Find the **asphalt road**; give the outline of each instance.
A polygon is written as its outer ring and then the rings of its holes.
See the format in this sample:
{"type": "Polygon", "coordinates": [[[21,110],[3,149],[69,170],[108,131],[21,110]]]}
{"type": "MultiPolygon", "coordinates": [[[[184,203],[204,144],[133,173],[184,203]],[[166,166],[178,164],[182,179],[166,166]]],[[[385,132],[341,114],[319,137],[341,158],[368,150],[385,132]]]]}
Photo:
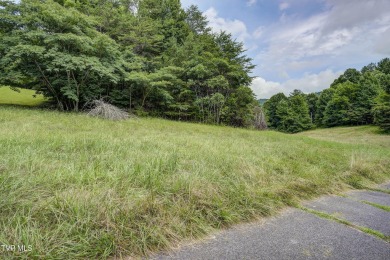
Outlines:
{"type": "MultiPolygon", "coordinates": [[[[377,259],[390,260],[390,244],[384,240],[351,227],[307,212],[299,209],[290,208],[278,216],[261,222],[239,225],[231,229],[220,232],[198,243],[185,245],[178,249],[170,252],[161,253],[149,258],[154,259],[252,259],[343,259],[356,259],[373,260],[377,259]]],[[[326,196],[303,204],[304,207],[318,211],[323,212],[356,225],[378,231],[385,235],[390,236],[390,212],[367,204],[362,201],[367,201],[377,204],[390,206],[390,194],[380,192],[364,191],[346,192],[343,196],[326,196]]],[[[380,188],[390,190],[390,185],[386,184],[380,188]]]]}

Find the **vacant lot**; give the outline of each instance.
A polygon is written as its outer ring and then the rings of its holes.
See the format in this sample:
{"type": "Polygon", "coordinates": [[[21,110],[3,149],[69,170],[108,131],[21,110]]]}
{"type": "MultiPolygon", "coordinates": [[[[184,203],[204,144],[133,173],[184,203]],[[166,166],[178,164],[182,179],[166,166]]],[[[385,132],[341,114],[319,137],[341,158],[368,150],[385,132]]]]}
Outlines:
{"type": "Polygon", "coordinates": [[[41,104],[45,101],[43,95],[36,95],[35,91],[34,90],[24,89],[17,89],[20,91],[15,91],[6,86],[0,86],[0,104],[20,105],[29,106],[36,106],[41,104]]]}
{"type": "Polygon", "coordinates": [[[314,131],[296,135],[288,135],[271,131],[262,132],[224,127],[175,122],[156,119],[136,119],[119,122],[106,121],[84,115],[6,107],[0,107],[0,242],[9,245],[32,245],[32,251],[23,253],[13,252],[0,252],[6,256],[66,258],[90,258],[126,255],[138,256],[176,244],[184,239],[197,238],[216,229],[275,213],[287,205],[293,205],[301,199],[339,191],[351,186],[359,187],[390,179],[390,136],[378,134],[376,127],[338,128],[314,131]],[[348,131],[347,138],[343,131],[348,131]]]}

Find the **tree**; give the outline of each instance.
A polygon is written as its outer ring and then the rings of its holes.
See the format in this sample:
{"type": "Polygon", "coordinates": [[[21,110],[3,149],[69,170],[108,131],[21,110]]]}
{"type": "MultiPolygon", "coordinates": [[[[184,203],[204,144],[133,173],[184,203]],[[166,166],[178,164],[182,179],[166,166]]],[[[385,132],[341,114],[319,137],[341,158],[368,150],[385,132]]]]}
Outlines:
{"type": "Polygon", "coordinates": [[[249,87],[245,86],[241,86],[228,96],[227,100],[223,109],[222,115],[223,121],[230,125],[240,127],[245,127],[250,126],[253,119],[252,114],[252,108],[253,104],[257,104],[252,91],[249,87]]]}
{"type": "Polygon", "coordinates": [[[343,125],[347,125],[349,120],[348,117],[348,111],[350,108],[350,101],[347,96],[346,96],[335,94],[335,95],[327,105],[324,114],[323,123],[327,126],[329,127],[343,125]]]}
{"type": "Polygon", "coordinates": [[[227,32],[212,33],[205,18],[196,6],[192,6],[186,11],[182,8],[179,0],[46,0],[24,0],[17,2],[0,1],[0,83],[15,86],[21,86],[35,89],[50,98],[59,109],[76,111],[86,103],[103,97],[112,103],[135,112],[178,119],[243,126],[247,126],[252,122],[254,95],[249,86],[252,80],[249,75],[254,67],[250,58],[246,56],[243,44],[235,40],[227,32]]]}
{"type": "Polygon", "coordinates": [[[334,94],[327,104],[324,113],[323,124],[329,127],[333,126],[342,125],[346,125],[350,124],[351,120],[349,114],[352,109],[352,103],[355,98],[356,100],[356,92],[358,85],[348,81],[338,84],[333,87],[335,90],[334,94]]]}
{"type": "Polygon", "coordinates": [[[267,108],[267,114],[270,118],[269,119],[270,125],[272,122],[272,127],[280,131],[292,133],[295,133],[309,129],[312,127],[311,119],[309,113],[309,107],[306,99],[306,95],[302,91],[298,90],[294,90],[289,97],[285,97],[283,93],[279,93],[271,97],[264,105],[265,108],[267,108]]]}
{"type": "Polygon", "coordinates": [[[353,68],[349,68],[332,83],[330,87],[334,87],[339,84],[348,81],[356,84],[360,81],[361,73],[357,70],[353,68]]]}
{"type": "Polygon", "coordinates": [[[390,59],[386,58],[381,60],[378,64],[370,63],[360,71],[351,68],[347,70],[331,84],[330,88],[325,89],[318,95],[313,93],[306,95],[298,90],[294,90],[288,98],[280,93],[274,96],[264,104],[270,126],[281,131],[290,132],[300,131],[310,128],[313,121],[317,126],[324,127],[330,127],[342,125],[360,125],[376,123],[386,130],[389,124],[389,120],[390,66],[390,59]],[[304,102],[299,99],[305,98],[308,108],[308,113],[310,117],[310,123],[309,125],[304,112],[306,110],[304,102]]]}
{"type": "Polygon", "coordinates": [[[243,85],[248,86],[252,82],[252,78],[248,75],[255,67],[252,63],[252,59],[243,54],[245,52],[243,42],[238,42],[232,38],[232,35],[223,31],[214,35],[213,41],[217,44],[217,48],[219,51],[219,60],[213,61],[215,64],[219,64],[219,73],[225,76],[228,80],[231,85],[239,86],[243,85]]]}
{"type": "Polygon", "coordinates": [[[285,104],[281,104],[282,108],[278,107],[277,112],[281,118],[281,126],[278,126],[280,130],[292,133],[296,133],[302,131],[312,128],[311,119],[309,115],[309,108],[305,97],[303,93],[299,91],[294,91],[290,96],[287,101],[288,109],[285,109],[285,104]]]}
{"type": "Polygon", "coordinates": [[[323,126],[325,125],[324,120],[324,116],[326,108],[329,102],[332,98],[334,94],[335,90],[334,88],[329,88],[324,90],[323,90],[320,95],[316,104],[317,109],[316,110],[315,118],[315,122],[317,126],[323,126]]]}
{"type": "Polygon", "coordinates": [[[375,100],[374,99],[375,103],[373,107],[374,123],[381,127],[384,131],[390,132],[390,58],[385,58],[378,63],[378,70],[381,72],[376,75],[381,87],[379,94],[375,100]]]}
{"type": "Polygon", "coordinates": [[[280,122],[281,118],[278,116],[277,111],[278,104],[283,100],[287,100],[287,98],[283,93],[279,93],[274,95],[271,98],[265,102],[264,107],[265,112],[268,119],[268,125],[272,128],[277,128],[280,122]]]}
{"type": "Polygon", "coordinates": [[[317,111],[317,103],[319,98],[318,94],[314,93],[309,93],[311,94],[306,95],[306,98],[309,109],[309,113],[312,125],[316,120],[316,116],[315,118],[317,111]]]}
{"type": "Polygon", "coordinates": [[[374,120],[375,124],[376,124],[385,131],[390,132],[390,93],[388,92],[382,91],[380,95],[375,99],[376,103],[374,107],[373,106],[374,120]]]}
{"type": "Polygon", "coordinates": [[[207,19],[202,13],[196,5],[191,5],[186,11],[186,21],[188,25],[192,32],[198,35],[207,34],[209,34],[211,30],[208,26],[208,22],[207,19]]]}
{"type": "Polygon", "coordinates": [[[373,76],[371,72],[367,72],[362,76],[360,77],[358,82],[354,83],[347,81],[333,86],[334,94],[327,104],[324,114],[323,123],[328,126],[345,125],[360,125],[373,123],[373,119],[372,108],[374,104],[374,100],[378,93],[380,87],[377,79],[373,76]]]}
{"type": "Polygon", "coordinates": [[[361,78],[355,89],[356,93],[349,93],[354,99],[351,98],[352,107],[348,115],[350,119],[350,124],[355,125],[368,124],[372,124],[374,120],[372,109],[375,103],[375,99],[378,95],[380,90],[380,84],[377,78],[373,74],[373,72],[366,72],[361,78]]]}
{"type": "Polygon", "coordinates": [[[94,27],[94,21],[74,9],[68,9],[53,1],[28,0],[16,5],[5,5],[1,12],[10,18],[0,22],[5,25],[2,30],[3,38],[0,52],[5,54],[0,59],[1,74],[0,83],[23,87],[26,83],[53,100],[60,109],[73,110],[77,111],[82,104],[100,95],[114,84],[118,82],[124,72],[123,65],[118,45],[107,36],[96,31],[94,27]]]}
{"type": "Polygon", "coordinates": [[[189,32],[189,28],[185,20],[186,19],[186,15],[185,11],[181,8],[180,0],[141,0],[139,6],[138,14],[141,19],[149,18],[158,23],[160,28],[161,33],[163,36],[163,46],[164,50],[169,48],[170,39],[174,38],[177,42],[182,43],[187,36],[189,32]]]}
{"type": "Polygon", "coordinates": [[[377,67],[378,71],[379,71],[385,74],[389,75],[390,73],[390,58],[386,58],[382,59],[382,60],[378,62],[377,67]]]}
{"type": "Polygon", "coordinates": [[[277,126],[276,124],[276,129],[283,132],[291,132],[295,131],[291,128],[290,130],[290,126],[294,125],[295,119],[293,113],[293,112],[289,106],[289,103],[287,99],[283,99],[277,104],[276,111],[276,116],[279,118],[277,126]]]}
{"type": "Polygon", "coordinates": [[[368,72],[372,72],[376,70],[377,68],[376,64],[375,63],[371,63],[367,65],[362,68],[361,73],[364,74],[368,72]]]}

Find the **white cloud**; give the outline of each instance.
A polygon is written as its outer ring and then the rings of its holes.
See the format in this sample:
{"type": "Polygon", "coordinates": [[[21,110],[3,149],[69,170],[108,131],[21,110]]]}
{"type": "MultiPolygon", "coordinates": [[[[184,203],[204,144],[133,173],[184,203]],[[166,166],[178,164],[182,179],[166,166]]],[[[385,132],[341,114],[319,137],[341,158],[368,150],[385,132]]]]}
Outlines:
{"type": "Polygon", "coordinates": [[[342,66],[354,67],[356,63],[361,64],[379,61],[382,54],[389,55],[390,49],[390,0],[325,0],[327,5],[326,10],[306,18],[293,14],[291,16],[284,14],[278,22],[262,30],[260,39],[264,39],[259,45],[268,46],[256,56],[255,61],[259,66],[262,74],[276,81],[282,81],[286,80],[280,75],[322,70],[332,67],[340,70],[342,66]]]}
{"type": "Polygon", "coordinates": [[[247,2],[247,6],[249,6],[249,7],[254,5],[255,3],[256,5],[257,0],[248,0],[247,2]]]}
{"type": "Polygon", "coordinates": [[[320,66],[324,64],[323,63],[321,59],[318,59],[314,58],[312,59],[304,60],[300,60],[292,61],[286,64],[285,65],[286,70],[293,72],[296,71],[305,71],[309,69],[310,68],[315,68],[320,66]]]}
{"type": "Polygon", "coordinates": [[[374,48],[376,52],[386,55],[390,55],[390,28],[386,29],[381,36],[379,36],[374,48]]]}
{"type": "Polygon", "coordinates": [[[252,83],[251,88],[254,92],[258,98],[269,98],[277,93],[282,92],[288,95],[295,89],[299,89],[305,93],[309,93],[322,91],[324,89],[329,87],[330,85],[342,72],[334,72],[328,69],[317,74],[306,74],[302,77],[297,79],[290,79],[282,83],[270,81],[266,81],[266,80],[260,77],[255,78],[252,83]]]}
{"type": "Polygon", "coordinates": [[[256,28],[256,30],[254,31],[252,35],[253,35],[254,39],[258,39],[261,38],[262,34],[263,35],[265,29],[264,26],[259,26],[261,27],[256,28]]]}
{"type": "Polygon", "coordinates": [[[283,11],[289,8],[290,6],[290,4],[286,2],[283,2],[279,4],[279,10],[282,11],[283,11]]]}
{"type": "Polygon", "coordinates": [[[290,92],[295,89],[299,89],[305,93],[317,92],[321,91],[326,88],[328,88],[333,81],[343,73],[341,71],[337,72],[333,72],[332,70],[328,69],[317,74],[305,74],[302,78],[296,79],[290,79],[283,83],[284,88],[290,92]]]}
{"type": "Polygon", "coordinates": [[[251,37],[247,30],[246,24],[243,21],[235,19],[233,20],[226,19],[218,16],[218,12],[215,10],[216,9],[212,7],[205,11],[204,14],[207,18],[209,22],[209,25],[215,33],[216,32],[225,31],[232,34],[232,36],[238,40],[239,41],[244,42],[245,40],[246,39],[251,37]]]}
{"type": "MultiPolygon", "coordinates": [[[[288,94],[296,88],[300,89],[306,92],[314,92],[329,87],[330,83],[343,71],[348,68],[359,68],[372,62],[377,62],[385,56],[390,54],[390,0],[278,0],[273,2],[273,6],[280,9],[279,17],[272,22],[260,19],[258,24],[255,20],[250,20],[250,16],[241,20],[221,17],[215,8],[210,8],[204,13],[208,19],[214,32],[222,30],[229,32],[238,40],[244,42],[245,48],[249,50],[247,55],[254,57],[253,63],[257,65],[254,74],[263,76],[253,80],[252,88],[259,98],[268,98],[279,91],[288,94]],[[248,26],[244,23],[248,21],[248,26]]],[[[218,0],[182,0],[185,2],[202,3],[203,8],[208,7],[218,0]]],[[[240,2],[244,5],[252,6],[261,1],[248,0],[240,2]]]]}
{"type": "Polygon", "coordinates": [[[330,12],[328,14],[328,18],[325,23],[323,28],[325,32],[331,31],[342,28],[350,29],[364,24],[373,22],[384,17],[385,16],[389,16],[390,12],[390,0],[342,0],[344,1],[336,0],[327,0],[326,2],[330,8],[330,12]]]}
{"type": "Polygon", "coordinates": [[[251,88],[255,94],[258,99],[263,98],[269,98],[273,95],[280,92],[284,92],[285,90],[281,84],[277,82],[267,81],[264,79],[260,77],[256,77],[252,82],[251,88]]]}

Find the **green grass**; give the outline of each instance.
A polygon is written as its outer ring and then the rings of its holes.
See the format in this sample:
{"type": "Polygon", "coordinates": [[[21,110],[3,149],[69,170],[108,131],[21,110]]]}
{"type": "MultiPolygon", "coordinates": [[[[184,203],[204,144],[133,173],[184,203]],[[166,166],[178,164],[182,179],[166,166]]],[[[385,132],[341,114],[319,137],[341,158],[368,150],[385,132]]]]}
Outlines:
{"type": "Polygon", "coordinates": [[[378,208],[386,211],[390,212],[390,207],[388,206],[375,203],[374,203],[367,201],[362,201],[367,204],[378,208]]]}
{"type": "MultiPolygon", "coordinates": [[[[105,258],[109,256],[140,256],[175,245],[186,239],[199,238],[216,229],[224,228],[236,223],[274,214],[287,205],[297,205],[300,199],[307,199],[327,193],[339,192],[351,186],[356,187],[368,186],[390,179],[390,136],[378,135],[372,144],[366,141],[349,143],[340,142],[345,136],[339,136],[338,129],[319,130],[331,136],[333,140],[320,140],[311,132],[298,135],[289,135],[271,131],[262,132],[224,127],[175,122],[157,119],[144,119],[113,122],[78,114],[7,107],[0,107],[0,244],[32,245],[33,251],[23,253],[3,252],[4,257],[49,258],[105,258]]],[[[376,128],[370,127],[364,130],[356,128],[359,135],[371,135],[376,128]]],[[[350,134],[354,135],[354,129],[350,128],[350,134]]]]}
{"type": "Polygon", "coordinates": [[[307,212],[318,216],[322,218],[331,220],[348,226],[359,230],[363,232],[381,239],[387,242],[390,242],[390,236],[387,236],[380,232],[369,228],[356,225],[348,221],[320,211],[315,210],[300,206],[298,206],[298,208],[307,212]]]}
{"type": "Polygon", "coordinates": [[[10,88],[11,87],[4,86],[0,86],[0,104],[14,105],[33,106],[37,106],[42,104],[45,100],[43,96],[44,95],[36,95],[34,90],[24,89],[20,89],[19,88],[20,92],[15,91],[10,88]]]}
{"type": "Polygon", "coordinates": [[[385,193],[390,194],[390,190],[377,188],[378,187],[366,187],[364,188],[368,190],[375,191],[385,193]]]}
{"type": "Polygon", "coordinates": [[[381,132],[381,131],[378,127],[370,126],[360,126],[356,127],[336,127],[331,129],[327,128],[323,129],[318,129],[310,131],[300,133],[297,135],[302,135],[322,140],[353,144],[355,143],[373,145],[373,144],[385,147],[390,148],[390,142],[383,142],[383,138],[388,139],[390,135],[381,132]]]}

